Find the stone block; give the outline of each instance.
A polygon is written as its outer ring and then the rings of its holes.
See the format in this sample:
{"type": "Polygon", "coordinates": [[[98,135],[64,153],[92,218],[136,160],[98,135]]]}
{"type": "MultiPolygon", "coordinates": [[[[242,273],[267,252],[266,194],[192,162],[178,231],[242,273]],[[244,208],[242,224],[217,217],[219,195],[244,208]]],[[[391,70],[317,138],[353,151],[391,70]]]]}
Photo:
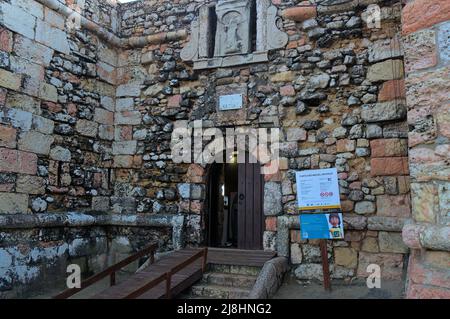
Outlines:
{"type": "Polygon", "coordinates": [[[446,23],[440,25],[439,27],[437,40],[439,49],[438,49],[440,57],[440,61],[447,63],[450,61],[450,50],[448,49],[450,46],[450,22],[446,22],[446,23]]]}
{"type": "Polygon", "coordinates": [[[403,242],[401,233],[393,232],[386,232],[382,231],[380,232],[379,233],[379,247],[381,252],[384,253],[406,253],[408,252],[408,248],[406,246],[403,242]]]}
{"type": "Polygon", "coordinates": [[[114,123],[114,113],[100,108],[96,108],[95,111],[94,117],[94,121],[101,124],[109,125],[113,125],[114,123]]]}
{"type": "Polygon", "coordinates": [[[410,217],[411,213],[411,205],[409,193],[404,195],[381,195],[377,196],[377,215],[379,216],[402,217],[406,218],[410,217]]]}
{"type": "Polygon", "coordinates": [[[4,69],[0,69],[0,86],[10,90],[19,91],[20,88],[22,83],[22,79],[23,79],[22,75],[13,73],[5,70],[4,69]]]}
{"type": "Polygon", "coordinates": [[[404,76],[403,68],[403,64],[402,60],[388,60],[371,65],[368,69],[367,76],[367,80],[374,82],[385,81],[397,79],[402,79],[404,76]]]}
{"type": "Polygon", "coordinates": [[[96,137],[98,130],[98,123],[91,121],[87,120],[79,119],[76,124],[75,128],[78,133],[84,136],[92,137],[96,137]]]}
{"type": "Polygon", "coordinates": [[[0,27],[0,50],[8,53],[12,52],[13,46],[13,36],[12,32],[7,29],[0,27]]]}
{"type": "Polygon", "coordinates": [[[450,2],[446,0],[419,0],[408,2],[402,10],[402,30],[403,34],[408,34],[417,30],[427,28],[441,22],[449,20],[450,2]]]}
{"type": "Polygon", "coordinates": [[[36,35],[35,40],[61,53],[70,54],[70,50],[69,43],[67,38],[67,34],[63,31],[53,26],[48,23],[43,21],[37,20],[36,27],[36,35]]]}
{"type": "Polygon", "coordinates": [[[32,120],[32,129],[38,132],[45,134],[52,134],[54,129],[54,122],[51,120],[41,116],[35,115],[33,115],[32,120]]]}
{"type": "Polygon", "coordinates": [[[27,151],[38,154],[47,155],[49,154],[51,145],[54,141],[54,137],[50,135],[40,133],[36,131],[29,131],[21,134],[19,139],[18,146],[19,150],[27,151]]]}
{"type": "Polygon", "coordinates": [[[46,193],[45,192],[45,182],[43,178],[41,177],[29,175],[25,175],[19,174],[16,183],[16,192],[21,193],[37,195],[46,193]]]}
{"type": "Polygon", "coordinates": [[[409,166],[407,157],[388,157],[384,158],[371,158],[371,176],[386,176],[405,175],[409,175],[409,166]]]}
{"type": "Polygon", "coordinates": [[[282,211],[282,204],[281,197],[282,199],[281,187],[280,183],[272,182],[266,182],[264,186],[264,216],[274,216],[279,215],[282,211]]]}
{"type": "Polygon", "coordinates": [[[129,83],[127,84],[119,85],[116,90],[116,97],[136,97],[140,96],[141,92],[141,84],[139,83],[129,83]]]}
{"type": "Polygon", "coordinates": [[[18,109],[35,114],[39,115],[41,113],[40,102],[40,101],[30,96],[23,94],[15,92],[10,92],[7,97],[5,104],[6,107],[13,109],[18,109]]]}
{"type": "Polygon", "coordinates": [[[368,59],[370,63],[378,62],[383,60],[401,57],[403,56],[403,51],[400,42],[398,38],[388,39],[378,40],[369,45],[368,55],[368,59]]]}
{"type": "Polygon", "coordinates": [[[352,152],[355,150],[356,142],[355,140],[343,139],[341,139],[337,141],[337,152],[342,153],[348,152],[352,152]]]}
{"type": "Polygon", "coordinates": [[[346,247],[335,247],[334,250],[335,264],[338,265],[343,266],[347,268],[355,268],[357,267],[358,259],[358,253],[355,249],[346,247]]]}
{"type": "Polygon", "coordinates": [[[65,25],[65,17],[57,13],[49,8],[45,7],[44,10],[44,21],[48,23],[48,24],[52,26],[60,29],[64,29],[65,25]]]}
{"type": "Polygon", "coordinates": [[[46,66],[50,64],[54,51],[46,46],[22,36],[15,36],[14,47],[14,52],[19,56],[24,59],[28,61],[46,66]]]}
{"type": "Polygon", "coordinates": [[[285,72],[280,72],[276,74],[271,76],[270,81],[274,83],[277,82],[290,82],[294,81],[295,77],[295,74],[291,71],[283,71],[285,72]]]}
{"type": "Polygon", "coordinates": [[[0,214],[14,214],[27,213],[28,209],[28,195],[24,194],[10,193],[0,193],[0,214]]]}
{"type": "Polygon", "coordinates": [[[374,203],[370,201],[360,201],[362,202],[357,202],[354,209],[356,214],[370,214],[375,213],[376,209],[375,203],[374,203]]]}
{"type": "Polygon", "coordinates": [[[371,153],[372,157],[377,157],[375,158],[383,157],[408,156],[408,141],[405,139],[378,139],[370,141],[371,153]]]}
{"type": "Polygon", "coordinates": [[[56,103],[58,102],[58,95],[57,88],[54,86],[50,84],[45,83],[41,83],[39,93],[39,97],[44,100],[49,101],[56,103]]]}
{"type": "Polygon", "coordinates": [[[290,245],[290,258],[291,264],[301,264],[303,259],[302,252],[300,245],[298,243],[294,243],[290,245]]]}
{"type": "Polygon", "coordinates": [[[410,73],[414,71],[431,67],[435,66],[437,62],[436,35],[434,30],[426,29],[408,35],[404,37],[405,47],[405,72],[410,73]]]}
{"type": "Polygon", "coordinates": [[[121,141],[119,142],[113,142],[112,149],[113,156],[114,155],[134,155],[136,152],[137,145],[137,141],[121,141]]]}
{"type": "Polygon", "coordinates": [[[372,253],[377,253],[379,252],[379,248],[377,238],[369,237],[368,237],[363,240],[361,248],[362,251],[372,253]]]}
{"type": "Polygon", "coordinates": [[[114,99],[108,96],[101,96],[101,101],[100,99],[101,106],[102,106],[106,109],[110,111],[114,111],[115,109],[115,104],[114,99]]]}
{"type": "Polygon", "coordinates": [[[125,111],[132,111],[134,107],[134,99],[132,98],[121,98],[116,100],[116,111],[120,112],[125,111]]]}
{"type": "Polygon", "coordinates": [[[286,131],[286,140],[289,142],[305,141],[307,138],[307,131],[301,128],[287,128],[286,131]]]}
{"type": "Polygon", "coordinates": [[[367,272],[367,267],[372,264],[378,264],[381,268],[381,275],[382,279],[388,279],[401,280],[403,273],[403,254],[385,253],[376,253],[360,252],[359,255],[357,274],[358,277],[368,277],[371,273],[367,272]]]}
{"type": "Polygon", "coordinates": [[[70,162],[71,158],[71,153],[69,149],[64,148],[60,146],[55,146],[57,147],[52,148],[50,152],[50,158],[56,161],[69,162],[70,162]]]}
{"type": "Polygon", "coordinates": [[[179,93],[178,95],[171,96],[168,100],[168,104],[166,105],[170,108],[172,108],[179,107],[181,105],[182,101],[182,97],[179,93]]]}
{"type": "Polygon", "coordinates": [[[0,20],[1,24],[7,28],[28,38],[34,39],[35,33],[36,18],[29,13],[18,6],[2,1],[0,4],[0,20]]]}
{"type": "Polygon", "coordinates": [[[98,135],[100,139],[109,140],[111,140],[110,141],[114,139],[114,126],[112,125],[99,125],[98,131],[98,135]]]}
{"type": "Polygon", "coordinates": [[[40,92],[42,83],[45,81],[44,76],[44,66],[30,62],[20,57],[11,55],[11,69],[15,74],[20,74],[22,83],[21,92],[28,94],[34,97],[39,97],[40,92]]]}
{"type": "MultiPolygon", "coordinates": [[[[291,20],[298,22],[301,22],[309,19],[314,18],[317,16],[317,10],[315,6],[297,6],[299,7],[294,7],[283,10],[282,13],[283,18],[291,20]]],[[[305,2],[300,3],[300,5],[305,5],[306,4],[310,5],[308,1],[303,1],[305,2]]]]}
{"type": "Polygon", "coordinates": [[[439,203],[438,188],[435,184],[431,183],[411,183],[412,212],[415,221],[419,222],[434,223],[436,222],[436,218],[439,210],[439,203]]]}
{"type": "Polygon", "coordinates": [[[9,127],[2,125],[0,125],[0,147],[15,148],[17,143],[16,142],[16,137],[17,131],[15,128],[9,127]]]}
{"type": "Polygon", "coordinates": [[[372,104],[367,104],[362,106],[362,110],[361,115],[362,119],[367,123],[371,123],[378,122],[394,120],[401,120],[405,118],[407,113],[407,110],[405,102],[401,100],[395,100],[391,101],[372,104]]]}
{"type": "Polygon", "coordinates": [[[37,156],[36,154],[19,151],[10,149],[0,148],[0,171],[4,172],[21,173],[26,174],[35,175],[37,171],[37,156]]]}
{"type": "Polygon", "coordinates": [[[384,82],[378,94],[378,102],[382,102],[394,100],[400,100],[405,98],[405,83],[403,79],[399,80],[392,80],[384,82]]]}
{"type": "Polygon", "coordinates": [[[115,113],[115,124],[118,125],[137,125],[141,124],[142,120],[140,111],[127,111],[125,112],[119,112],[115,113]]]}
{"type": "Polygon", "coordinates": [[[18,128],[19,128],[23,131],[27,131],[31,129],[32,123],[32,119],[33,115],[29,112],[24,111],[15,109],[10,109],[4,108],[0,113],[0,118],[3,122],[10,123],[13,127],[18,128]]]}

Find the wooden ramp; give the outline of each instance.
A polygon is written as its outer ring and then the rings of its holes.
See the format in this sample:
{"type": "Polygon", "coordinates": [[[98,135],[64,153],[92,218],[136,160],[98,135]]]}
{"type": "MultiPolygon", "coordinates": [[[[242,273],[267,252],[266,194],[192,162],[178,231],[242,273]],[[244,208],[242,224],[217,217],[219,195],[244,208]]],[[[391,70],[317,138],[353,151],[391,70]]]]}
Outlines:
{"type": "Polygon", "coordinates": [[[73,295],[103,278],[110,276],[110,280],[111,286],[92,297],[94,299],[151,299],[170,298],[179,294],[201,279],[206,270],[207,264],[213,264],[247,266],[262,267],[264,263],[274,257],[277,253],[271,252],[231,249],[211,248],[188,248],[177,251],[163,257],[151,264],[141,271],[133,275],[121,282],[116,284],[115,279],[115,273],[131,261],[146,254],[151,256],[152,262],[155,249],[154,245],[105,270],[100,273],[89,278],[82,283],[82,287],[78,289],[70,289],[63,292],[54,298],[68,298],[73,295]]]}

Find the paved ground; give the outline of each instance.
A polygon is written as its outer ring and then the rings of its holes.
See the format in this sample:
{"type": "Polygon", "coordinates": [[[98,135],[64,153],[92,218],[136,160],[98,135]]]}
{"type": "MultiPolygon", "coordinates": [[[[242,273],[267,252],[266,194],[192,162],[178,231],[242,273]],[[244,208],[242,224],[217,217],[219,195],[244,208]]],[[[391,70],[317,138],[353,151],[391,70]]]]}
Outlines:
{"type": "Polygon", "coordinates": [[[403,291],[404,283],[400,281],[386,280],[382,280],[380,289],[369,289],[366,285],[365,280],[359,279],[355,280],[351,283],[344,282],[343,280],[332,280],[332,291],[330,292],[325,291],[322,284],[318,282],[312,282],[305,284],[300,283],[294,278],[288,277],[278,291],[274,297],[274,299],[398,299],[403,298],[403,291]]]}

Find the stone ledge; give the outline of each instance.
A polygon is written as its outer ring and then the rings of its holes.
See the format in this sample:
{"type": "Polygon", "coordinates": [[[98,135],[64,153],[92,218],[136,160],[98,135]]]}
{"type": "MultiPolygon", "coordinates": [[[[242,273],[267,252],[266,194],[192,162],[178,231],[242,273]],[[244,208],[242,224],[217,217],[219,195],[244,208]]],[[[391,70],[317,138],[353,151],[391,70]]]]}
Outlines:
{"type": "Polygon", "coordinates": [[[413,249],[421,249],[423,248],[432,250],[445,251],[450,251],[450,226],[429,224],[427,223],[416,223],[411,220],[403,227],[402,235],[404,243],[409,247],[413,249]]]}
{"type": "Polygon", "coordinates": [[[50,9],[66,17],[68,17],[74,14],[80,16],[80,20],[81,26],[94,33],[112,45],[120,48],[141,47],[151,44],[159,44],[168,41],[182,40],[187,38],[187,30],[181,30],[169,32],[164,32],[147,36],[126,38],[120,38],[105,28],[102,27],[96,23],[80,15],[73,10],[57,0],[35,0],[50,9]]]}
{"type": "Polygon", "coordinates": [[[0,230],[5,230],[43,228],[66,227],[81,227],[104,226],[153,227],[171,227],[173,244],[175,249],[179,249],[183,247],[183,237],[184,215],[155,215],[119,214],[100,214],[77,212],[67,212],[65,213],[20,214],[4,214],[0,215],[0,230]]]}

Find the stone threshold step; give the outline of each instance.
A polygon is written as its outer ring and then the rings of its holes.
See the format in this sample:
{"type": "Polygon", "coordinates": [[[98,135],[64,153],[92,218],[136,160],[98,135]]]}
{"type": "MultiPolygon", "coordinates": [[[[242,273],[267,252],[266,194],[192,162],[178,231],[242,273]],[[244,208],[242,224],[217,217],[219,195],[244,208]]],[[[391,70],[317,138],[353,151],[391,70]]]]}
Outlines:
{"type": "Polygon", "coordinates": [[[249,292],[250,294],[250,289],[223,286],[219,285],[200,284],[192,286],[191,291],[192,296],[210,297],[220,299],[243,299],[248,298],[249,292]]]}
{"type": "Polygon", "coordinates": [[[241,288],[252,288],[256,281],[257,277],[258,276],[241,274],[236,274],[217,272],[210,272],[204,274],[202,281],[204,283],[215,285],[219,285],[223,286],[241,288]]]}

